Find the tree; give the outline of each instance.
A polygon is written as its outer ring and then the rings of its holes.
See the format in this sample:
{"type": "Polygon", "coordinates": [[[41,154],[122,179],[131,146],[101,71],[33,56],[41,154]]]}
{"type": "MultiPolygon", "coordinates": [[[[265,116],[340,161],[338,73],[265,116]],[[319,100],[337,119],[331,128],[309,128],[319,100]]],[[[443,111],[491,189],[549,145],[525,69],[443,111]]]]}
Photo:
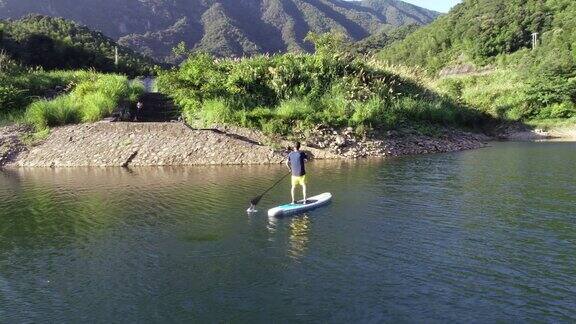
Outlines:
{"type": "Polygon", "coordinates": [[[333,32],[321,34],[317,34],[312,32],[309,32],[304,40],[310,42],[314,45],[316,53],[320,55],[330,56],[344,53],[348,47],[349,41],[346,36],[346,35],[340,32],[333,32]]]}

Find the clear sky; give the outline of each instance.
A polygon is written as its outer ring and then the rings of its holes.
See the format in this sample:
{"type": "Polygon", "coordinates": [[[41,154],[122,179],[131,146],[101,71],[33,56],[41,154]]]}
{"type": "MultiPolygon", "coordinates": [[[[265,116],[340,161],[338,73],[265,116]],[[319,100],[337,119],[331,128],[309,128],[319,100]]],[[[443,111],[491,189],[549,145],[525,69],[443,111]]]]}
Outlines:
{"type": "Polygon", "coordinates": [[[452,7],[461,2],[461,0],[402,0],[405,2],[411,3],[421,7],[441,12],[448,12],[452,7]]]}

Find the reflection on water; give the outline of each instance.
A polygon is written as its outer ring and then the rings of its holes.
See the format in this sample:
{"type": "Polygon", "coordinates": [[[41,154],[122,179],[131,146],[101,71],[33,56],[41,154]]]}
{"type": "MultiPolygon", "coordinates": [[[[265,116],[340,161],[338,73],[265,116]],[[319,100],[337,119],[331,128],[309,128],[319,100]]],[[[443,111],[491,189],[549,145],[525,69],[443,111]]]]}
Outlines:
{"type": "Polygon", "coordinates": [[[268,216],[267,229],[270,234],[270,241],[275,241],[278,229],[284,225],[288,226],[288,236],[289,244],[287,254],[296,261],[304,257],[310,240],[310,233],[312,224],[311,217],[309,214],[300,215],[291,217],[282,217],[268,216]]]}
{"type": "Polygon", "coordinates": [[[290,232],[289,236],[290,242],[290,248],[289,250],[290,256],[297,260],[301,258],[305,254],[309,241],[309,235],[311,228],[311,221],[310,216],[306,215],[301,216],[293,218],[290,223],[290,232]]]}
{"type": "Polygon", "coordinates": [[[317,162],[309,167],[309,194],[331,191],[334,196],[333,204],[305,215],[277,219],[266,217],[266,209],[290,200],[290,183],[282,183],[261,200],[258,214],[245,215],[249,199],[260,194],[286,172],[283,166],[106,169],[25,169],[0,172],[0,322],[346,322],[572,322],[576,320],[576,257],[574,253],[576,242],[576,174],[574,170],[576,143],[506,143],[478,151],[390,160],[317,162]]]}

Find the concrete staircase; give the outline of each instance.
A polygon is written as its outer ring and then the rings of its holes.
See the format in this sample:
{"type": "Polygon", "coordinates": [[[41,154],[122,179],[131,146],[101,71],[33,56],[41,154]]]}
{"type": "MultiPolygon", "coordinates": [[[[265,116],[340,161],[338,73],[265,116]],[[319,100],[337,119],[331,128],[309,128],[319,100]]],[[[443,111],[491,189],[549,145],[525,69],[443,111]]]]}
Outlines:
{"type": "Polygon", "coordinates": [[[167,96],[161,93],[145,93],[140,98],[140,100],[143,104],[143,108],[138,117],[138,122],[166,122],[175,121],[179,119],[181,115],[180,112],[171,99],[167,96]]]}
{"type": "MultiPolygon", "coordinates": [[[[180,112],[171,99],[167,96],[161,93],[145,93],[139,98],[143,105],[142,111],[139,112],[137,122],[167,122],[179,120],[181,116],[180,112]]],[[[131,121],[136,121],[136,104],[123,103],[115,110],[110,118],[106,118],[105,121],[111,122],[122,121],[130,122],[131,121]]]]}

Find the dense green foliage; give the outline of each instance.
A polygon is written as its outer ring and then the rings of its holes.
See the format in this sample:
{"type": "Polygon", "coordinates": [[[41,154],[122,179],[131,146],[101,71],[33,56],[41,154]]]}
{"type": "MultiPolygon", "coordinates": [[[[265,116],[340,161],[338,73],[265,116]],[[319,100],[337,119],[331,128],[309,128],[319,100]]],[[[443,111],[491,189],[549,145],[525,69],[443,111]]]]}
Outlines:
{"type": "Polygon", "coordinates": [[[456,100],[460,102],[465,103],[498,118],[516,120],[525,118],[524,104],[527,98],[525,94],[528,89],[527,85],[517,71],[509,70],[499,70],[489,74],[457,76],[443,78],[437,81],[437,88],[456,100]]]}
{"type": "Polygon", "coordinates": [[[153,61],[124,47],[117,45],[113,40],[100,33],[92,31],[75,23],[63,19],[40,16],[29,16],[19,20],[0,21],[0,48],[14,58],[26,65],[34,67],[38,66],[47,70],[64,69],[83,69],[90,68],[103,72],[118,72],[134,76],[150,74],[153,70],[154,65],[153,61]],[[119,53],[119,64],[115,66],[115,49],[118,46],[119,53]]]}
{"type": "Polygon", "coordinates": [[[446,16],[442,17],[429,26],[419,29],[404,40],[385,49],[381,54],[381,58],[389,62],[423,67],[433,74],[444,68],[465,64],[476,66],[491,66],[489,73],[445,78],[439,82],[439,87],[451,94],[453,99],[503,118],[524,121],[537,119],[568,118],[576,116],[576,19],[576,2],[569,0],[506,0],[466,0],[446,16]],[[539,32],[539,41],[536,49],[532,50],[532,32],[539,32]]]}
{"type": "Polygon", "coordinates": [[[395,128],[404,123],[434,123],[459,126],[471,126],[484,117],[480,114],[455,105],[449,100],[437,95],[416,83],[347,55],[330,53],[335,44],[323,36],[314,40],[323,44],[314,55],[304,54],[289,54],[273,56],[263,56],[239,60],[217,60],[206,54],[193,54],[180,68],[162,73],[158,81],[160,91],[171,95],[177,104],[182,107],[185,118],[190,122],[200,121],[206,124],[221,123],[234,124],[261,129],[268,133],[287,133],[310,128],[316,125],[368,127],[379,129],[395,128]]]}
{"type": "Polygon", "coordinates": [[[419,65],[437,71],[449,64],[464,61],[471,62],[481,65],[493,62],[498,55],[515,52],[520,49],[531,47],[532,32],[541,32],[550,30],[552,20],[551,14],[552,8],[546,3],[572,2],[570,0],[466,0],[461,4],[457,5],[448,15],[441,17],[430,25],[423,28],[408,36],[405,41],[394,44],[383,52],[383,57],[393,63],[412,65],[419,65]]]}
{"type": "Polygon", "coordinates": [[[0,10],[0,18],[17,18],[30,13],[58,16],[73,20],[100,31],[125,45],[161,60],[173,60],[171,49],[183,40],[190,49],[205,51],[218,56],[242,56],[260,53],[297,52],[312,50],[312,46],[303,41],[309,31],[317,32],[340,31],[348,35],[351,39],[358,40],[389,27],[413,24],[427,24],[437,17],[437,13],[398,1],[380,0],[347,1],[335,0],[269,0],[265,1],[243,0],[224,1],[210,0],[149,0],[127,1],[61,0],[56,1],[34,0],[2,0],[3,6],[0,10]]]}
{"type": "Polygon", "coordinates": [[[574,103],[576,98],[576,78],[562,79],[561,75],[550,76],[547,80],[544,74],[540,78],[528,77],[524,73],[515,69],[505,69],[501,68],[486,74],[455,76],[442,78],[437,81],[438,90],[444,92],[455,100],[490,114],[495,117],[507,120],[519,120],[524,121],[544,119],[562,119],[576,117],[576,107],[574,103]]]}
{"type": "Polygon", "coordinates": [[[126,77],[112,74],[102,74],[85,71],[75,71],[73,72],[58,72],[53,74],[64,76],[75,82],[73,89],[68,93],[58,96],[53,99],[42,99],[34,102],[26,109],[25,120],[35,126],[38,131],[49,127],[84,122],[96,122],[110,115],[123,99],[134,103],[143,92],[143,88],[140,84],[129,82],[126,77]]]}

